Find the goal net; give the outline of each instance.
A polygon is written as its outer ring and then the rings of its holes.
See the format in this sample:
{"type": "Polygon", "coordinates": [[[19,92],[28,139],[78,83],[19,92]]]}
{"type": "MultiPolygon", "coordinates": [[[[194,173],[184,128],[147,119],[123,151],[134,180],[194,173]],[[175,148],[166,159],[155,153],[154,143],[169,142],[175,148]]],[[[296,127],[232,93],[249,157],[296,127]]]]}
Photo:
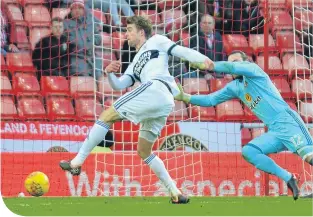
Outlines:
{"type": "MultiPolygon", "coordinates": [[[[129,47],[125,37],[126,18],[132,14],[147,16],[152,21],[154,34],[163,34],[178,44],[200,51],[215,61],[225,60],[233,50],[243,50],[248,56],[249,61],[253,61],[267,72],[287,103],[299,113],[308,126],[312,128],[313,110],[312,105],[313,31],[312,1],[308,0],[113,0],[75,1],[75,7],[70,2],[60,5],[58,0],[49,5],[44,1],[27,1],[3,0],[1,4],[1,26],[7,37],[2,36],[0,41],[7,45],[1,54],[1,166],[2,184],[1,191],[4,196],[15,196],[25,191],[23,181],[32,171],[42,171],[50,178],[51,186],[48,196],[166,196],[168,192],[137,154],[139,127],[125,120],[114,124],[104,141],[95,148],[84,164],[81,176],[75,177],[58,169],[59,160],[74,158],[90,128],[103,110],[109,108],[117,98],[137,87],[139,83],[122,91],[114,91],[102,71],[112,61],[117,60],[123,63],[118,76],[122,75],[136,53],[129,47]],[[56,44],[48,44],[63,24],[66,41],[55,40],[56,44]]],[[[287,185],[273,176],[266,175],[246,162],[241,155],[241,147],[267,130],[245,105],[237,100],[230,100],[214,107],[207,108],[188,105],[176,101],[175,108],[152,149],[163,161],[170,174],[184,194],[195,196],[255,196],[288,194],[287,185]]],[[[194,69],[186,62],[171,56],[169,60],[169,71],[183,87],[186,92],[192,94],[209,94],[220,89],[233,79],[227,75],[207,72],[194,69]]],[[[312,191],[312,168],[296,156],[287,152],[270,156],[281,166],[301,175],[300,187],[302,196],[312,191]]]]}

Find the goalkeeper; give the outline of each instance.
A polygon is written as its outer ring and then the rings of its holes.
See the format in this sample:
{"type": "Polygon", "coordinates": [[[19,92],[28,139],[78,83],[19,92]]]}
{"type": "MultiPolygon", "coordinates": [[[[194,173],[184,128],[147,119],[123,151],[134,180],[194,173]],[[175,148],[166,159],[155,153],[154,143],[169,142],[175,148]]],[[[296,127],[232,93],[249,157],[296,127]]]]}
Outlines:
{"type": "Polygon", "coordinates": [[[288,188],[292,191],[294,200],[297,200],[299,196],[299,189],[297,183],[297,178],[292,174],[278,165],[267,155],[273,153],[277,153],[283,151],[288,150],[298,155],[305,161],[313,166],[313,143],[309,133],[303,121],[297,113],[291,109],[287,103],[285,102],[267,74],[256,64],[246,61],[247,57],[245,53],[241,51],[235,51],[230,54],[227,61],[214,62],[208,59],[201,63],[190,63],[194,67],[209,70],[218,73],[224,73],[231,74],[234,80],[218,91],[208,95],[191,95],[184,93],[182,87],[179,86],[181,93],[174,98],[177,100],[200,106],[208,107],[213,106],[234,98],[240,98],[252,111],[268,127],[269,131],[254,139],[243,147],[242,152],[243,158],[260,170],[279,177],[287,183],[288,188]]]}

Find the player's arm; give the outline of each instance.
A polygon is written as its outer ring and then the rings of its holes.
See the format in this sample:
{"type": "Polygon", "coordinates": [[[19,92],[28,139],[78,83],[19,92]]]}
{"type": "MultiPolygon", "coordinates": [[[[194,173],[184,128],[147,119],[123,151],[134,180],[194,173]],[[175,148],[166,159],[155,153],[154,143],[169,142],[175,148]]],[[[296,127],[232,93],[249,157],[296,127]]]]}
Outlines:
{"type": "Polygon", "coordinates": [[[247,62],[249,61],[238,62],[218,61],[219,62],[214,62],[212,68],[213,66],[213,71],[217,73],[225,73],[229,74],[238,75],[249,77],[253,77],[262,75],[263,73],[261,72],[263,72],[255,63],[247,62]]]}
{"type": "Polygon", "coordinates": [[[132,86],[135,82],[134,78],[127,74],[122,75],[124,76],[118,77],[113,73],[119,71],[121,63],[117,61],[112,61],[105,69],[105,73],[108,74],[108,80],[111,86],[114,90],[121,90],[126,88],[132,86]]]}
{"type": "Polygon", "coordinates": [[[180,94],[176,96],[175,97],[176,100],[186,102],[184,103],[191,104],[206,107],[211,107],[234,98],[237,96],[235,88],[235,83],[231,82],[223,88],[213,93],[206,95],[192,95],[184,93],[183,89],[181,85],[178,85],[178,86],[180,90],[180,94]]]}
{"type": "Polygon", "coordinates": [[[158,36],[154,36],[158,39],[156,40],[161,50],[165,52],[169,55],[175,56],[188,61],[192,63],[200,63],[202,64],[209,60],[211,61],[208,57],[202,54],[195,50],[185,47],[178,45],[166,37],[165,36],[157,35],[158,36]]]}

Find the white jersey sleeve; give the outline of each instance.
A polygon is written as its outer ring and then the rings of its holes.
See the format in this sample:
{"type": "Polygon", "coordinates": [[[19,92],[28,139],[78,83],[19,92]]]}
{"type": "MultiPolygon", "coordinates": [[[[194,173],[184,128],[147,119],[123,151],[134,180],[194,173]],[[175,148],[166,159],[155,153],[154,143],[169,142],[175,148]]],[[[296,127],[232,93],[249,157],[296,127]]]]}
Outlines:
{"type": "Polygon", "coordinates": [[[132,85],[131,85],[132,87],[135,83],[137,79],[135,78],[133,70],[134,64],[132,63],[131,62],[124,73],[124,75],[128,76],[130,77],[132,81],[132,85]]]}
{"type": "Polygon", "coordinates": [[[166,37],[162,35],[156,35],[155,37],[155,41],[156,41],[158,46],[160,50],[161,51],[165,52],[169,55],[171,55],[171,52],[174,47],[178,45],[177,44],[166,37]]]}

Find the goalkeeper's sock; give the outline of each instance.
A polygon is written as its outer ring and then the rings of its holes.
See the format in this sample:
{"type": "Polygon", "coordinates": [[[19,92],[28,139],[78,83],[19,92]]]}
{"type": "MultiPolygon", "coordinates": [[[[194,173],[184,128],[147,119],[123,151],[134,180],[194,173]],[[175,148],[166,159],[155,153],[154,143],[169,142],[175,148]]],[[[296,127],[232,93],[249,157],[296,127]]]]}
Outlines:
{"type": "Polygon", "coordinates": [[[151,154],[149,157],[144,160],[145,162],[152,170],[163,183],[168,190],[174,195],[180,195],[181,193],[179,189],[177,187],[174,181],[173,181],[165,167],[164,163],[163,162],[159,157],[154,154],[151,154]]]}
{"type": "Polygon", "coordinates": [[[98,145],[103,139],[104,141],[105,136],[109,130],[111,126],[99,120],[97,120],[93,127],[91,129],[88,135],[78,153],[75,158],[71,161],[71,166],[76,167],[81,166],[94,147],[98,145]]]}
{"type": "Polygon", "coordinates": [[[262,152],[261,149],[256,146],[252,144],[247,144],[242,150],[243,157],[249,162],[254,165],[256,166],[256,168],[261,170],[270,174],[276,175],[278,177],[282,179],[287,183],[291,178],[292,176],[293,175],[286,170],[282,168],[278,165],[269,157],[262,152]]]}

